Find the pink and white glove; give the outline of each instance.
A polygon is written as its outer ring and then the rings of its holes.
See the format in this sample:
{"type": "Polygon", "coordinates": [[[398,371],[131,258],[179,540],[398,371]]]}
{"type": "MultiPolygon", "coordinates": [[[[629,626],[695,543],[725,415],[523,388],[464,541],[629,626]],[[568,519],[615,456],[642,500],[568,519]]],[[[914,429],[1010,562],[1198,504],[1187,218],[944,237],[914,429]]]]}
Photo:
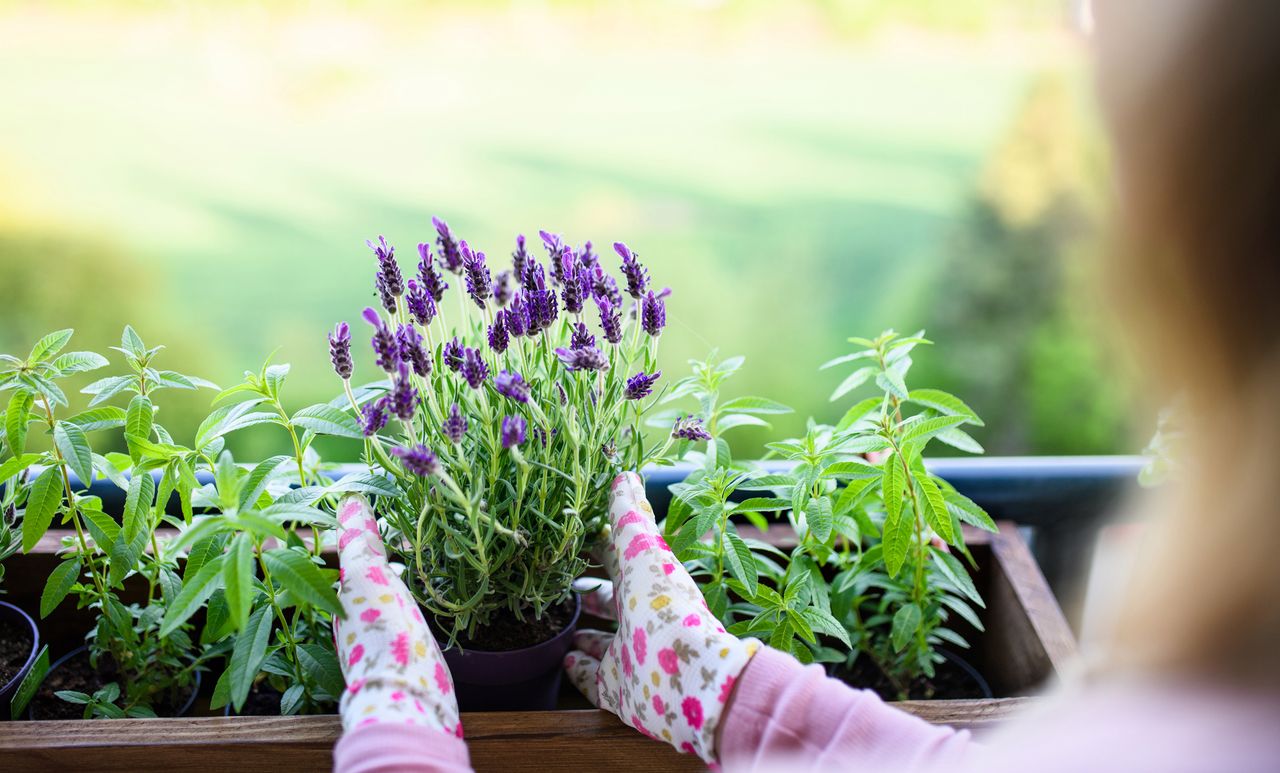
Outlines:
{"type": "Polygon", "coordinates": [[[338,657],[347,686],[339,706],[345,731],[380,722],[407,724],[439,730],[458,737],[463,735],[452,679],[438,647],[412,595],[388,563],[385,549],[370,505],[362,496],[349,496],[339,507],[340,602],[346,619],[332,621],[338,657]]]}
{"type": "Polygon", "coordinates": [[[700,590],[659,533],[639,475],[625,472],[612,483],[609,515],[612,531],[606,546],[605,567],[614,584],[603,583],[599,590],[583,599],[588,611],[619,620],[617,635],[584,629],[575,634],[575,650],[565,658],[565,668],[572,682],[594,705],[617,714],[625,723],[653,738],[664,741],[711,764],[717,763],[716,734],[734,683],[760,645],[755,639],[741,640],[727,633],[707,607],[700,590]]]}

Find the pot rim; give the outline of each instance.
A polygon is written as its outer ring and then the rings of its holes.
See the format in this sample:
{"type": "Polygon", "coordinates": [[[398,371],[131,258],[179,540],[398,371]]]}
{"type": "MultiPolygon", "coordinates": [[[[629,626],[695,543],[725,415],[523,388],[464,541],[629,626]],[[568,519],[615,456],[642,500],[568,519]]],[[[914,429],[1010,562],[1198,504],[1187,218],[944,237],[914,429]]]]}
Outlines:
{"type": "Polygon", "coordinates": [[[571,596],[574,601],[574,610],[570,620],[561,632],[549,639],[542,642],[518,649],[504,650],[483,650],[474,648],[465,649],[456,644],[442,650],[442,653],[462,657],[487,656],[499,656],[504,657],[524,654],[554,646],[575,633],[582,611],[582,604],[581,595],[575,591],[571,591],[571,596]]]}
{"type": "Polygon", "coordinates": [[[31,631],[32,637],[32,646],[28,657],[15,676],[7,683],[0,687],[0,695],[9,696],[17,687],[30,671],[36,661],[41,646],[39,630],[34,618],[19,607],[9,602],[0,601],[0,609],[9,610],[11,615],[15,615],[25,620],[31,631]]]}
{"type": "MultiPolygon", "coordinates": [[[[183,717],[189,713],[199,694],[202,683],[202,671],[194,671],[195,681],[188,699],[183,705],[180,710],[173,715],[174,718],[183,717]]],[[[59,657],[50,667],[48,673],[52,674],[55,670],[74,657],[87,653],[88,645],[82,645],[59,657]]],[[[27,709],[28,720],[37,721],[34,712],[34,704],[27,709]]]]}

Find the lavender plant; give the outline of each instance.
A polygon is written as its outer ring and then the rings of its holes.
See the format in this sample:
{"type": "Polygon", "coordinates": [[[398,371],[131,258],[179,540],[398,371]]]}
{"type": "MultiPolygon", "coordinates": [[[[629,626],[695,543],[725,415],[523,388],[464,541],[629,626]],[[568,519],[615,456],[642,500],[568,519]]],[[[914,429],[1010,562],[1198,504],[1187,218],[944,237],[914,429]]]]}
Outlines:
{"type": "Polygon", "coordinates": [[[646,269],[626,244],[614,243],[626,290],[605,270],[589,242],[577,250],[558,235],[540,232],[546,262],[532,254],[523,236],[517,237],[510,270],[493,277],[488,259],[436,218],[436,244],[418,244],[416,274],[405,281],[392,246],[383,239],[370,243],[377,265],[375,287],[381,309],[365,308],[363,318],[383,380],[358,396],[352,385],[351,334],[345,322],[330,335],[330,355],[351,409],[358,412],[371,472],[392,476],[404,495],[381,498],[378,507],[392,531],[389,543],[408,567],[407,583],[447,636],[472,635],[500,617],[539,618],[569,596],[572,582],[587,566],[581,552],[585,541],[604,527],[608,484],[620,470],[636,468],[665,453],[665,447],[647,447],[639,423],[655,399],[657,348],[666,323],[665,291],[654,292],[646,269]],[[450,289],[458,300],[455,308],[444,299],[450,289]]]}

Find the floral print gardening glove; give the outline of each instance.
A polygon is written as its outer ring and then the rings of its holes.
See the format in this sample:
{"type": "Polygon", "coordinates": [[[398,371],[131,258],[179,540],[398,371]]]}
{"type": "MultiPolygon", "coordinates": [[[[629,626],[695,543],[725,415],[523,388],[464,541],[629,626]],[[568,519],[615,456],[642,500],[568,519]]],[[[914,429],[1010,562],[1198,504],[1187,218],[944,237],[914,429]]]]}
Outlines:
{"type": "Polygon", "coordinates": [[[339,706],[345,731],[380,722],[416,725],[439,730],[461,737],[462,731],[452,680],[439,649],[413,597],[387,561],[386,552],[371,507],[362,496],[350,496],[339,507],[340,600],[345,619],[332,621],[338,656],[347,686],[339,706]]]}
{"type": "Polygon", "coordinates": [[[565,668],[572,682],[594,705],[617,714],[624,722],[648,736],[664,741],[711,764],[717,763],[715,744],[717,730],[735,681],[761,644],[755,640],[741,640],[727,633],[707,607],[700,590],[659,533],[639,475],[624,472],[612,484],[609,516],[612,529],[603,562],[614,585],[605,584],[584,600],[587,610],[619,620],[617,635],[583,629],[575,635],[575,650],[566,657],[565,668]]]}

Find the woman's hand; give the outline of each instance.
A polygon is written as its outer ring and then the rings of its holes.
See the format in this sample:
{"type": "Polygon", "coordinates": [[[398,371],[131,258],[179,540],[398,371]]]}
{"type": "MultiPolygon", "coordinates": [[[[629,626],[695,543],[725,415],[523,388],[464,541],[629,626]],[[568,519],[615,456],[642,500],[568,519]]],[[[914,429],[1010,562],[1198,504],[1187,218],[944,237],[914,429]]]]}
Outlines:
{"type": "Polygon", "coordinates": [[[387,561],[385,548],[368,502],[358,495],[345,498],[339,509],[340,600],[345,619],[332,621],[338,657],[347,686],[339,707],[345,731],[381,721],[435,728],[459,737],[463,736],[452,680],[439,649],[413,597],[387,561]]]}
{"type": "Polygon", "coordinates": [[[715,745],[717,730],[736,679],[760,645],[756,640],[743,641],[727,633],[708,609],[699,589],[659,533],[639,475],[627,472],[613,481],[609,516],[612,529],[603,563],[614,584],[602,583],[600,589],[583,600],[589,611],[619,620],[617,635],[587,629],[575,635],[575,650],[566,657],[565,666],[570,679],[593,704],[616,714],[627,724],[655,739],[663,740],[712,764],[717,760],[715,745]]]}

